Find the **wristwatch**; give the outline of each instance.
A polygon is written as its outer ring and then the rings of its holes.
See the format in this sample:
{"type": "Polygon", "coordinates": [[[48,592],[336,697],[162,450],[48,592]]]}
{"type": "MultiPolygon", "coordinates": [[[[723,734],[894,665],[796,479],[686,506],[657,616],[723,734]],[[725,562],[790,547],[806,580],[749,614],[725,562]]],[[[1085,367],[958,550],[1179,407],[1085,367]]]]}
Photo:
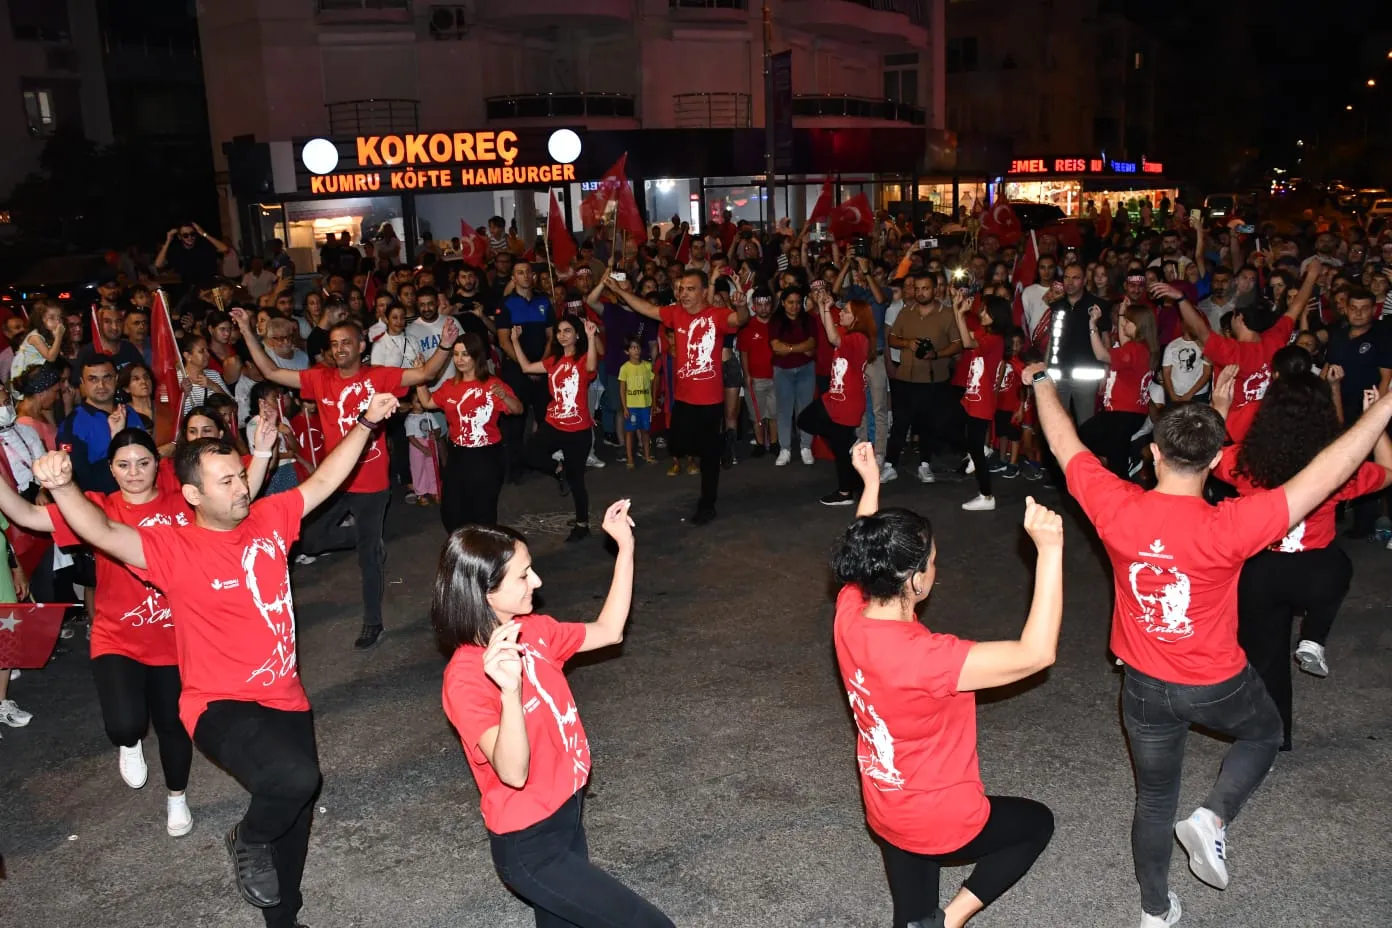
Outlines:
{"type": "Polygon", "coordinates": [[[1035,386],[1042,382],[1050,380],[1050,376],[1047,370],[1041,370],[1036,372],[1035,372],[1030,381],[1031,387],[1035,386]]]}

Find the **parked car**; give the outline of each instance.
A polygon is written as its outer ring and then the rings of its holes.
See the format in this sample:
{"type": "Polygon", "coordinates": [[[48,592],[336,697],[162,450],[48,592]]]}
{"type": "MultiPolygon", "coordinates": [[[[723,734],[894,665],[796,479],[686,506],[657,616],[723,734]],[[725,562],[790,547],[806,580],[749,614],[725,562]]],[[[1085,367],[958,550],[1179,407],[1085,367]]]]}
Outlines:
{"type": "Polygon", "coordinates": [[[39,298],[45,297],[57,300],[66,308],[70,305],[85,309],[98,300],[97,284],[114,273],[114,269],[103,254],[57,256],[41,260],[13,280],[8,287],[0,291],[0,302],[17,302],[26,305],[39,298]]]}
{"type": "Polygon", "coordinates": [[[1366,214],[1368,219],[1384,219],[1392,217],[1392,199],[1378,199],[1373,201],[1372,205],[1368,210],[1366,214]]]}
{"type": "Polygon", "coordinates": [[[1066,217],[1064,211],[1056,205],[1021,201],[1010,201],[1024,231],[1037,230],[1062,222],[1066,217]]]}

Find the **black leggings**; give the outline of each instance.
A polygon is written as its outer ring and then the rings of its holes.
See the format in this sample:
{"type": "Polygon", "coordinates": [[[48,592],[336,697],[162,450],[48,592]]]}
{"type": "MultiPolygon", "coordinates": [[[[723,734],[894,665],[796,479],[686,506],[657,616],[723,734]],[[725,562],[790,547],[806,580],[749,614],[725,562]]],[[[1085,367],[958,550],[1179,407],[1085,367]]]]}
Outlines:
{"type": "Polygon", "coordinates": [[[851,450],[857,440],[856,427],[840,424],[833,421],[820,399],[815,401],[803,409],[797,418],[798,430],[823,438],[834,454],[839,491],[844,494],[858,494],[862,488],[862,481],[851,463],[851,450]]]}
{"type": "Polygon", "coordinates": [[[502,443],[476,448],[467,448],[451,444],[448,451],[442,485],[441,516],[446,532],[451,534],[465,524],[496,525],[498,521],[498,503],[507,468],[506,452],[502,443]]]}
{"type": "Polygon", "coordinates": [[[1114,474],[1125,479],[1128,474],[1133,437],[1144,425],[1147,416],[1143,413],[1106,411],[1101,411],[1078,427],[1078,436],[1086,447],[1100,458],[1104,458],[1108,469],[1114,474]]]}
{"type": "Polygon", "coordinates": [[[1239,642],[1254,669],[1261,677],[1282,717],[1285,744],[1291,743],[1293,706],[1291,642],[1292,617],[1302,611],[1305,615],[1302,637],[1324,644],[1335,617],[1350,586],[1353,565],[1341,548],[1334,546],[1297,552],[1262,551],[1248,560],[1242,570],[1238,586],[1239,642]]]}
{"type": "Polygon", "coordinates": [[[576,793],[552,815],[536,824],[516,832],[488,835],[495,868],[503,882],[535,909],[535,924],[540,928],[671,928],[674,923],[652,904],[590,862],[582,818],[583,808],[582,793],[576,793]]]}
{"type": "Polygon", "coordinates": [[[172,792],[182,791],[187,787],[192,755],[192,742],[179,717],[178,705],[182,685],[177,665],[151,666],[122,655],[106,654],[92,658],[91,665],[106,733],[112,744],[119,747],[133,747],[142,739],[149,726],[157,732],[160,756],[166,787],[172,792]]]}
{"type": "Polygon", "coordinates": [[[990,815],[980,833],[956,852],[938,855],[924,855],[903,850],[877,837],[883,856],[892,898],[894,928],[905,928],[910,922],[930,918],[939,908],[939,880],[941,865],[977,864],[963,886],[988,907],[1028,872],[1050,841],[1054,828],[1053,815],[1047,807],[1033,800],[1011,797],[988,796],[990,815]]]}
{"type": "Polygon", "coordinates": [[[968,415],[966,421],[966,429],[967,451],[974,466],[974,473],[980,495],[988,497],[992,496],[992,490],[989,466],[984,449],[989,436],[991,421],[986,419],[978,418],[968,415]]]}
{"type": "Polygon", "coordinates": [[[526,464],[530,468],[550,474],[555,473],[556,463],[551,459],[555,451],[560,450],[563,456],[562,471],[574,502],[576,523],[580,525],[588,525],[588,493],[585,485],[586,463],[591,448],[592,432],[589,428],[573,432],[563,432],[543,420],[527,444],[526,464]]]}

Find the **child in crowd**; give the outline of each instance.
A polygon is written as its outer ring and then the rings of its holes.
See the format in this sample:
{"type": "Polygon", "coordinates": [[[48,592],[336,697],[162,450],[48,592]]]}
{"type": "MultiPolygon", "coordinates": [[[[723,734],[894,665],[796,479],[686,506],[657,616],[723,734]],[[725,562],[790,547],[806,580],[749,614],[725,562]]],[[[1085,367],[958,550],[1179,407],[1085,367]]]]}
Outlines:
{"type": "Polygon", "coordinates": [[[1023,434],[1025,388],[1022,379],[1024,365],[1021,355],[1025,347],[1025,336],[1022,329],[1013,327],[1007,335],[1004,354],[995,386],[996,402],[994,425],[999,463],[993,467],[993,472],[1007,479],[1015,479],[1019,474],[1020,445],[1023,434]]]}
{"type": "Polygon", "coordinates": [[[410,446],[410,466],[417,505],[426,506],[438,502],[440,494],[436,436],[438,425],[434,417],[424,410],[417,395],[412,393],[410,411],[406,418],[404,427],[410,446]]]}
{"type": "Polygon", "coordinates": [[[768,321],[773,309],[773,301],[768,295],[754,297],[750,321],[740,331],[736,339],[736,347],[740,355],[746,387],[745,395],[754,429],[752,458],[758,458],[767,453],[777,455],[780,449],[779,444],[771,346],[768,334],[768,321]]]}
{"type": "Polygon", "coordinates": [[[620,368],[619,375],[621,408],[624,424],[627,467],[632,470],[635,466],[634,451],[635,433],[640,441],[643,459],[651,464],[655,460],[651,453],[650,440],[651,414],[654,375],[651,362],[642,359],[642,343],[639,337],[631,337],[624,343],[628,360],[620,368]]]}
{"type": "Polygon", "coordinates": [[[257,412],[248,419],[246,427],[246,439],[249,446],[254,445],[254,437],[259,426],[262,416],[274,416],[280,436],[275,453],[276,458],[270,465],[264,495],[270,496],[296,487],[300,482],[295,466],[301,451],[296,435],[283,410],[285,403],[285,391],[283,387],[270,381],[260,381],[254,384],[249,396],[249,406],[257,412]]]}

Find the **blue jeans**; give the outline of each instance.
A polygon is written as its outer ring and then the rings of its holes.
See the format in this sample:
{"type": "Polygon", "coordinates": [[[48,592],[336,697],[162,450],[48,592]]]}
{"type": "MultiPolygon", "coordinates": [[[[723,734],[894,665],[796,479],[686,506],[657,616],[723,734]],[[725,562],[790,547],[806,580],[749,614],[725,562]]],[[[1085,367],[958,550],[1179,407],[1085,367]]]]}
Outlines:
{"type": "MultiPolygon", "coordinates": [[[[792,451],[793,424],[798,413],[813,402],[815,387],[815,373],[813,364],[809,363],[797,368],[774,368],[774,379],[779,435],[783,448],[792,451]]],[[[806,433],[800,433],[800,448],[811,450],[813,435],[806,433]]]]}
{"type": "Polygon", "coordinates": [[[1165,682],[1126,667],[1122,700],[1124,721],[1135,769],[1137,792],[1132,828],[1133,859],[1145,913],[1161,915],[1168,911],[1168,878],[1186,738],[1192,724],[1235,738],[1224,759],[1218,776],[1203,805],[1229,825],[1270,770],[1282,740],[1282,720],[1259,675],[1249,663],[1237,676],[1213,685],[1186,685],[1165,682]]]}

